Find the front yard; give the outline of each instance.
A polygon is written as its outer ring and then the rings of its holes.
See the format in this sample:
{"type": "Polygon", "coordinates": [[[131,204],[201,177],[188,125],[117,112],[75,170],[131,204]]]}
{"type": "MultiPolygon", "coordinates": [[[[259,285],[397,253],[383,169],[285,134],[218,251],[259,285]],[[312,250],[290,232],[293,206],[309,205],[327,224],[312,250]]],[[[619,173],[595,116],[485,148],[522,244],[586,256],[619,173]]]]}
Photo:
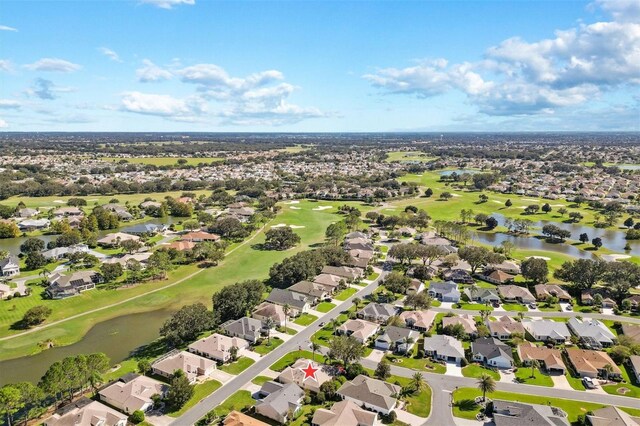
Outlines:
{"type": "Polygon", "coordinates": [[[620,367],[622,371],[623,381],[627,383],[619,383],[608,385],[602,386],[602,389],[606,391],[607,393],[615,395],[623,395],[629,397],[636,398],[640,398],[640,388],[635,381],[635,378],[627,365],[622,365],[618,367],[620,367]]]}
{"type": "Polygon", "coordinates": [[[491,376],[495,381],[500,381],[500,375],[498,372],[478,364],[471,364],[461,370],[464,377],[479,378],[484,374],[491,376]]]}
{"type": "Polygon", "coordinates": [[[230,396],[230,397],[214,410],[216,414],[220,417],[226,416],[230,412],[235,410],[240,411],[244,408],[248,406],[254,406],[256,402],[251,396],[251,392],[244,390],[240,390],[230,396]]]}
{"type": "Polygon", "coordinates": [[[168,412],[168,416],[173,417],[179,417],[201,400],[203,399],[221,387],[222,384],[220,382],[213,380],[208,380],[208,381],[198,384],[194,388],[194,393],[193,395],[180,410],[169,413],[168,412]]]}
{"type": "Polygon", "coordinates": [[[318,319],[316,316],[306,313],[305,313],[296,318],[294,322],[294,323],[299,325],[306,326],[307,326],[311,324],[318,319]]]}
{"type": "MultiPolygon", "coordinates": [[[[273,364],[269,369],[279,372],[283,371],[285,368],[295,363],[296,360],[300,358],[313,359],[313,352],[304,350],[302,351],[295,351],[287,354],[273,364]]],[[[315,355],[315,361],[323,363],[325,362],[325,357],[317,352],[315,355]]]]}
{"type": "Polygon", "coordinates": [[[254,363],[253,359],[246,357],[241,357],[236,361],[229,364],[225,364],[219,367],[219,370],[235,375],[239,374],[254,363]]]}
{"type": "Polygon", "coordinates": [[[350,288],[345,289],[335,296],[335,299],[340,300],[338,301],[343,301],[347,299],[353,295],[358,292],[358,289],[352,287],[348,287],[350,288]]]}
{"type": "Polygon", "coordinates": [[[336,305],[332,303],[328,302],[320,302],[315,308],[316,311],[324,313],[331,311],[332,309],[336,307],[336,305]]]}
{"type": "Polygon", "coordinates": [[[283,340],[278,337],[271,337],[270,342],[265,338],[259,345],[254,347],[254,352],[255,352],[261,355],[265,355],[284,343],[283,340]]]}
{"type": "Polygon", "coordinates": [[[384,356],[391,364],[406,368],[439,374],[446,374],[446,367],[442,364],[434,362],[428,358],[417,358],[411,357],[411,358],[399,355],[394,355],[388,354],[384,356]]]}
{"type": "Polygon", "coordinates": [[[521,383],[531,385],[544,386],[549,387],[553,387],[553,381],[550,376],[544,373],[537,368],[535,372],[535,377],[531,377],[531,373],[532,371],[530,367],[519,367],[515,373],[516,379],[521,383]]]}

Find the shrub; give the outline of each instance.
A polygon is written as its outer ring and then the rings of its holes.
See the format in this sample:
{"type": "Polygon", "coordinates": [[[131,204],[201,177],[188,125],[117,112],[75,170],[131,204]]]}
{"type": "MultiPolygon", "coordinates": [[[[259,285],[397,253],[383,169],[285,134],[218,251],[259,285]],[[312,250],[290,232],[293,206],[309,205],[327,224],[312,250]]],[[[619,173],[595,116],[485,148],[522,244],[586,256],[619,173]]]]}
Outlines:
{"type": "Polygon", "coordinates": [[[140,410],[136,410],[131,414],[128,421],[134,424],[138,424],[144,421],[145,420],[145,416],[144,412],[140,410]]]}
{"type": "Polygon", "coordinates": [[[460,366],[463,367],[464,367],[468,365],[468,363],[467,359],[463,357],[462,359],[461,357],[460,366]]]}

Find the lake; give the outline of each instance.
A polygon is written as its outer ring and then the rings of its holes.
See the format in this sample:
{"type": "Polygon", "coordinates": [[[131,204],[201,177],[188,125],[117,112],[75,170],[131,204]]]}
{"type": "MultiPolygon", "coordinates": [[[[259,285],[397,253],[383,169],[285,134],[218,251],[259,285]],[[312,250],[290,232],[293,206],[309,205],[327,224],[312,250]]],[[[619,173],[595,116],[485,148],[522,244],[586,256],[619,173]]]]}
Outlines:
{"type": "Polygon", "coordinates": [[[22,381],[38,382],[50,365],[68,356],[101,352],[105,353],[111,360],[112,365],[119,363],[128,357],[132,351],[141,346],[148,344],[159,337],[159,329],[172,312],[164,310],[157,310],[144,313],[132,314],[98,323],[78,342],[71,345],[51,348],[32,356],[18,358],[4,361],[0,361],[0,385],[22,381]]]}

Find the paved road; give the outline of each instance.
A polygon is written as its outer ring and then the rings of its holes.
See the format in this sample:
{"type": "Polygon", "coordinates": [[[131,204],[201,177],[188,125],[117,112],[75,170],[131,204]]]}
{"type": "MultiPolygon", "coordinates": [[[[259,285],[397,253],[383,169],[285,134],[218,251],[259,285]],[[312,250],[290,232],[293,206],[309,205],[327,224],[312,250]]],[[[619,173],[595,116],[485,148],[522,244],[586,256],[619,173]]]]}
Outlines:
{"type": "MultiPolygon", "coordinates": [[[[609,320],[639,324],[640,324],[640,318],[634,317],[629,317],[596,313],[588,313],[572,311],[566,312],[526,311],[528,312],[521,312],[528,317],[556,317],[569,318],[579,316],[602,320],[609,320]]],[[[450,309],[438,307],[434,307],[430,310],[441,313],[453,313],[457,315],[464,315],[464,314],[476,316],[480,315],[480,311],[460,309],[450,309]]],[[[491,311],[491,316],[504,316],[517,317],[520,312],[510,311],[491,311]]]]}
{"type": "Polygon", "coordinates": [[[371,293],[378,287],[378,282],[388,273],[384,270],[378,278],[341,303],[335,308],[298,333],[252,365],[192,408],[170,424],[173,426],[190,425],[195,423],[212,409],[218,406],[267,368],[288,353],[295,352],[300,348],[307,350],[312,335],[320,329],[319,322],[328,322],[337,317],[345,310],[351,307],[353,298],[357,297],[362,298],[371,293]]]}

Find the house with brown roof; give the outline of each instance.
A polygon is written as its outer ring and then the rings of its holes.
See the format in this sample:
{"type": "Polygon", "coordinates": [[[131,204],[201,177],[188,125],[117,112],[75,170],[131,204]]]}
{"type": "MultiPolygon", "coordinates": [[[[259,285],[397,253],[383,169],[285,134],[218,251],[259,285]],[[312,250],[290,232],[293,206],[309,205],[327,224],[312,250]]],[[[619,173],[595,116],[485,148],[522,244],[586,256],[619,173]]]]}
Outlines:
{"type": "Polygon", "coordinates": [[[84,425],[91,426],[127,426],[127,422],[128,416],[97,401],[93,401],[85,397],[83,397],[78,400],[57,410],[54,414],[43,422],[43,426],[80,426],[84,425]]]}
{"type": "Polygon", "coordinates": [[[505,302],[517,302],[523,304],[527,304],[534,303],[536,300],[529,290],[524,287],[516,286],[518,285],[501,285],[497,287],[497,288],[500,295],[505,302]]]}
{"type": "Polygon", "coordinates": [[[398,316],[404,322],[406,327],[425,332],[429,330],[433,324],[434,320],[435,320],[436,312],[429,310],[422,310],[418,311],[404,311],[398,316]]]}
{"type": "Polygon", "coordinates": [[[362,277],[363,271],[361,268],[353,268],[345,266],[332,266],[328,265],[322,268],[321,274],[328,274],[337,276],[342,278],[349,282],[357,279],[362,277]]]}
{"type": "Polygon", "coordinates": [[[148,411],[153,405],[152,395],[159,395],[164,396],[169,389],[168,385],[149,377],[135,374],[127,374],[98,392],[100,400],[125,413],[130,414],[137,410],[148,411]]]}
{"type": "Polygon", "coordinates": [[[192,353],[185,351],[173,350],[154,361],[151,367],[153,373],[164,377],[169,378],[178,370],[182,370],[192,384],[200,377],[208,377],[216,368],[216,362],[192,353]]]}
{"type": "Polygon", "coordinates": [[[477,333],[477,328],[476,324],[475,319],[472,315],[466,314],[461,315],[453,316],[446,316],[442,318],[442,328],[444,329],[449,326],[454,326],[458,324],[462,325],[466,333],[470,336],[475,336],[477,333]]]}
{"type": "Polygon", "coordinates": [[[609,406],[594,411],[590,414],[585,415],[590,426],[640,426],[640,418],[636,417],[633,417],[624,411],[614,406],[609,406]]]}
{"type": "Polygon", "coordinates": [[[321,408],[316,410],[311,422],[311,426],[378,426],[380,423],[377,418],[377,414],[373,412],[363,409],[351,400],[345,400],[333,404],[330,409],[321,408]]]}
{"type": "Polygon", "coordinates": [[[331,291],[327,289],[324,285],[308,281],[301,281],[289,287],[288,290],[302,295],[307,297],[311,301],[312,305],[316,305],[319,301],[323,300],[328,297],[331,291]]]}
{"type": "Polygon", "coordinates": [[[294,364],[288,367],[280,373],[276,380],[283,384],[295,383],[297,385],[301,388],[315,393],[319,392],[321,385],[326,382],[332,380],[332,376],[329,371],[331,367],[323,364],[318,364],[307,359],[302,358],[297,360],[294,364]],[[303,369],[307,368],[310,364],[315,370],[316,368],[315,377],[308,377],[305,379],[306,375],[303,369]]]}
{"type": "Polygon", "coordinates": [[[369,338],[376,335],[380,328],[379,324],[360,319],[351,319],[336,328],[336,333],[354,337],[358,341],[363,344],[367,342],[369,338]]]}
{"type": "Polygon", "coordinates": [[[609,378],[621,378],[622,373],[620,369],[607,353],[602,351],[589,350],[573,348],[568,348],[566,351],[567,356],[577,374],[581,377],[587,377],[594,378],[607,376],[605,369],[606,364],[612,366],[612,371],[609,375],[609,378]]]}
{"type": "Polygon", "coordinates": [[[188,251],[193,249],[196,245],[197,244],[191,241],[175,241],[165,245],[169,249],[174,249],[180,251],[188,251]]]}
{"type": "Polygon", "coordinates": [[[252,314],[252,318],[260,320],[264,323],[267,318],[271,318],[277,326],[283,326],[285,322],[286,316],[281,305],[277,305],[273,303],[267,302],[263,302],[255,308],[252,314]]]}
{"type": "Polygon", "coordinates": [[[238,349],[238,355],[242,353],[242,350],[249,347],[249,342],[241,338],[227,336],[217,333],[215,333],[207,337],[194,342],[188,346],[188,351],[222,363],[227,362],[231,360],[231,348],[234,347],[238,349]]]}
{"type": "Polygon", "coordinates": [[[380,413],[387,414],[396,408],[397,404],[397,397],[401,391],[401,387],[390,383],[362,375],[358,375],[351,381],[347,381],[338,389],[337,393],[343,400],[350,401],[360,406],[380,413]]]}
{"type": "Polygon", "coordinates": [[[537,360],[540,364],[547,372],[552,373],[564,374],[566,370],[566,367],[563,361],[561,350],[549,348],[545,346],[537,346],[530,342],[521,343],[517,348],[517,352],[520,359],[524,365],[529,365],[533,360],[537,360]]]}
{"type": "Polygon", "coordinates": [[[561,302],[566,303],[570,303],[572,299],[571,295],[564,289],[558,285],[552,284],[538,284],[534,286],[534,290],[536,297],[540,301],[545,301],[549,297],[556,297],[561,302]]]}
{"type": "Polygon", "coordinates": [[[235,410],[226,415],[222,423],[223,426],[269,426],[269,424],[249,416],[238,411],[235,410]]]}
{"type": "Polygon", "coordinates": [[[181,240],[185,241],[196,242],[195,243],[208,241],[215,242],[220,240],[220,236],[218,235],[202,231],[196,231],[194,232],[190,232],[182,235],[181,240]]]}
{"type": "Polygon", "coordinates": [[[514,318],[509,316],[505,316],[499,317],[497,320],[491,321],[487,318],[486,324],[489,329],[491,336],[492,336],[501,340],[509,340],[514,333],[520,334],[524,336],[525,330],[522,324],[514,318]]]}
{"type": "Polygon", "coordinates": [[[515,276],[507,273],[500,270],[495,269],[493,270],[484,270],[481,274],[477,275],[482,279],[488,282],[499,285],[500,284],[505,284],[513,281],[515,276]]]}
{"type": "Polygon", "coordinates": [[[640,343],[640,325],[627,323],[622,323],[622,333],[636,343],[640,343]]]}

